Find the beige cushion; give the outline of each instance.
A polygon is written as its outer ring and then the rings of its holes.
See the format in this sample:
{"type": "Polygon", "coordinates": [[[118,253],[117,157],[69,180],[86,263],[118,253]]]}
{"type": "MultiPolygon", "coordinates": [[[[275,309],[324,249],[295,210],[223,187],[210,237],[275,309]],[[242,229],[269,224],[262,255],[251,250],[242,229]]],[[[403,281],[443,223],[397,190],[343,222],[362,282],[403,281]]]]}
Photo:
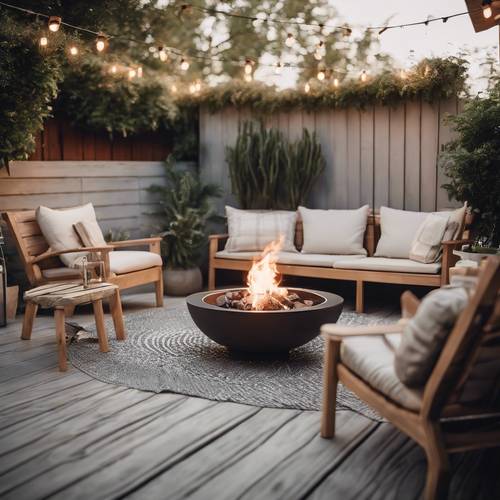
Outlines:
{"type": "Polygon", "coordinates": [[[395,356],[395,371],[400,380],[409,387],[422,387],[426,382],[435,364],[447,338],[460,313],[466,306],[468,302],[468,295],[465,288],[448,286],[431,292],[423,299],[416,313],[406,326],[395,356]]]}
{"type": "Polygon", "coordinates": [[[344,339],[341,345],[341,362],[374,389],[383,394],[394,402],[403,407],[417,412],[421,408],[422,391],[410,389],[403,384],[396,375],[394,367],[394,353],[389,344],[382,336],[363,336],[344,339]]]}
{"type": "Polygon", "coordinates": [[[135,271],[146,269],[157,266],[162,266],[162,260],[161,256],[153,252],[141,251],[128,251],[114,251],[109,253],[110,263],[110,272],[117,274],[123,274],[135,271]]]}
{"type": "Polygon", "coordinates": [[[366,229],[369,206],[366,205],[356,210],[331,210],[309,209],[302,207],[298,207],[303,223],[303,240],[302,253],[313,254],[326,254],[349,255],[353,254],[366,255],[366,251],[363,246],[364,233],[366,229]]]}
{"type": "MultiPolygon", "coordinates": [[[[365,257],[361,255],[356,255],[352,256],[342,255],[314,254],[303,254],[295,252],[279,252],[277,262],[280,264],[310,266],[326,267],[331,268],[335,261],[349,258],[356,259],[365,257]]],[[[224,250],[216,253],[216,257],[221,258],[239,260],[252,260],[259,257],[261,253],[255,252],[228,252],[224,250]]]]}
{"type": "Polygon", "coordinates": [[[94,224],[90,224],[87,222],[79,222],[73,225],[74,229],[78,236],[83,246],[90,247],[97,247],[101,245],[103,236],[101,231],[98,225],[94,224]]]}
{"type": "Polygon", "coordinates": [[[409,273],[438,274],[442,265],[439,262],[435,263],[425,264],[407,259],[398,258],[368,257],[361,259],[353,259],[350,257],[348,258],[334,263],[333,267],[340,269],[354,269],[378,271],[387,271],[409,273]]]}
{"type": "Polygon", "coordinates": [[[224,249],[229,252],[252,251],[261,251],[270,243],[279,239],[282,237],[282,250],[292,252],[297,251],[294,245],[295,228],[297,216],[296,212],[286,211],[258,211],[242,210],[226,206],[226,213],[228,225],[228,232],[229,236],[224,249]]]}
{"type": "Polygon", "coordinates": [[[449,216],[447,227],[443,236],[443,241],[447,241],[456,239],[461,237],[461,231],[464,225],[466,215],[467,207],[467,203],[465,203],[463,207],[449,212],[444,212],[450,215],[449,216]]]}
{"type": "Polygon", "coordinates": [[[431,213],[424,220],[420,226],[411,245],[409,257],[412,260],[424,263],[430,263],[435,262],[439,257],[441,248],[441,244],[448,224],[449,217],[431,213]]]}
{"type": "MultiPolygon", "coordinates": [[[[77,222],[84,222],[86,226],[92,234],[94,239],[101,246],[107,245],[97,222],[95,213],[92,203],[88,204],[67,209],[56,210],[41,206],[37,209],[36,214],[37,221],[44,236],[51,249],[55,251],[78,248],[82,246],[79,238],[73,227],[77,222]]],[[[62,254],[60,257],[61,261],[68,267],[76,267],[86,253],[78,253],[62,254]]]]}

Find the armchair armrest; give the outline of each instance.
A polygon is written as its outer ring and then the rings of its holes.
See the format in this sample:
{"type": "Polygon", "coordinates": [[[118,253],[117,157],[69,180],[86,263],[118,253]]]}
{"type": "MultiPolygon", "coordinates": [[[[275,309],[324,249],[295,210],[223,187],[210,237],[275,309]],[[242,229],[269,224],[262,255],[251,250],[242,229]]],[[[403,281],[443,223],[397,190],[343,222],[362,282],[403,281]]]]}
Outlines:
{"type": "Polygon", "coordinates": [[[458,257],[453,254],[453,250],[457,249],[463,245],[471,243],[472,240],[466,239],[462,239],[458,240],[454,240],[442,241],[442,245],[443,251],[442,255],[441,278],[441,287],[449,283],[449,271],[450,267],[453,267],[458,260],[458,257]]]}
{"type": "Polygon", "coordinates": [[[214,259],[217,252],[219,248],[219,242],[223,240],[228,238],[228,234],[211,234],[213,235],[209,235],[209,259],[214,259]]]}
{"type": "Polygon", "coordinates": [[[113,246],[105,246],[101,247],[84,247],[69,249],[58,251],[51,251],[49,250],[31,259],[30,263],[34,264],[49,258],[59,256],[63,254],[70,253],[77,253],[81,252],[90,253],[102,252],[106,254],[113,250],[113,246]]]}
{"type": "Polygon", "coordinates": [[[213,234],[209,235],[209,240],[218,240],[225,239],[229,237],[230,236],[226,233],[227,234],[213,234]]]}
{"type": "Polygon", "coordinates": [[[160,244],[163,238],[159,237],[149,237],[151,238],[146,238],[130,240],[117,241],[113,242],[109,242],[109,246],[110,245],[115,248],[124,248],[142,246],[149,246],[149,252],[160,254],[160,244]]]}
{"type": "Polygon", "coordinates": [[[461,239],[459,240],[450,240],[442,241],[441,244],[445,247],[454,247],[472,243],[472,240],[468,239],[461,239]]]}
{"type": "Polygon", "coordinates": [[[361,325],[359,326],[347,326],[335,324],[326,324],[321,327],[321,335],[327,340],[341,341],[343,338],[361,336],[378,336],[393,333],[402,333],[407,320],[403,319],[397,323],[389,324],[361,325]]]}

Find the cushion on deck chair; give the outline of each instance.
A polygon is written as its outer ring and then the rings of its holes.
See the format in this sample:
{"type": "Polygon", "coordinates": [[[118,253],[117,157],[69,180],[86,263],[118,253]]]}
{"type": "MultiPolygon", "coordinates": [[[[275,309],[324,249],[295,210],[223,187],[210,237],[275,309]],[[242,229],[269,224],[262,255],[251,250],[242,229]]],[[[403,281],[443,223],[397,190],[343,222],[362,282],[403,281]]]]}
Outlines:
{"type": "MultiPolygon", "coordinates": [[[[36,218],[42,233],[52,251],[61,251],[67,249],[80,248],[82,244],[74,228],[74,224],[83,222],[93,236],[93,240],[101,246],[107,245],[97,222],[95,212],[92,203],[66,209],[56,210],[43,206],[38,207],[36,211],[36,218]]],[[[78,265],[85,253],[75,253],[61,254],[60,259],[67,267],[74,267],[78,265]]]]}
{"type": "Polygon", "coordinates": [[[400,380],[409,387],[421,387],[425,385],[435,365],[441,351],[459,315],[468,303],[468,293],[464,287],[447,286],[431,292],[425,296],[414,315],[406,326],[395,354],[395,371],[400,380]]]}
{"type": "MultiPolygon", "coordinates": [[[[395,372],[394,363],[394,352],[390,343],[381,335],[379,336],[365,336],[346,338],[341,342],[341,362],[371,387],[384,395],[398,405],[413,411],[417,411],[421,408],[422,391],[408,388],[400,381],[395,372]]],[[[394,335],[391,335],[393,341],[394,335]]]]}
{"type": "Polygon", "coordinates": [[[109,253],[110,263],[110,272],[117,274],[123,274],[162,265],[162,260],[161,256],[155,253],[146,251],[136,251],[120,250],[118,251],[114,251],[109,253]]]}
{"type": "Polygon", "coordinates": [[[346,259],[338,261],[334,263],[334,268],[339,269],[365,270],[378,271],[387,271],[407,273],[412,273],[435,274],[439,273],[441,266],[439,262],[435,263],[425,264],[407,259],[395,258],[373,257],[368,257],[361,259],[353,259],[350,257],[346,259]]]}

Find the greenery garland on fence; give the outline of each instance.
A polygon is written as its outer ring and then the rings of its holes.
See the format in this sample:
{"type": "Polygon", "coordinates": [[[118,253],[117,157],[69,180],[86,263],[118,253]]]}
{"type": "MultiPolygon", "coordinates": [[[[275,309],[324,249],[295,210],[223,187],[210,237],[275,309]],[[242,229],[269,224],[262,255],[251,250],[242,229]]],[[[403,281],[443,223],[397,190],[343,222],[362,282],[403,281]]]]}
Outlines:
{"type": "Polygon", "coordinates": [[[458,95],[465,90],[467,64],[464,59],[450,57],[444,59],[438,58],[424,59],[411,71],[407,73],[404,79],[392,72],[386,72],[370,78],[364,83],[359,80],[343,81],[337,89],[331,84],[310,84],[310,91],[306,93],[304,88],[279,91],[275,88],[259,82],[246,83],[236,80],[213,87],[207,87],[198,95],[182,94],[177,101],[178,106],[191,106],[206,105],[213,113],[227,106],[248,107],[266,114],[281,110],[298,109],[312,110],[320,108],[345,108],[350,107],[363,108],[372,104],[395,105],[403,101],[419,98],[430,102],[458,95]]]}

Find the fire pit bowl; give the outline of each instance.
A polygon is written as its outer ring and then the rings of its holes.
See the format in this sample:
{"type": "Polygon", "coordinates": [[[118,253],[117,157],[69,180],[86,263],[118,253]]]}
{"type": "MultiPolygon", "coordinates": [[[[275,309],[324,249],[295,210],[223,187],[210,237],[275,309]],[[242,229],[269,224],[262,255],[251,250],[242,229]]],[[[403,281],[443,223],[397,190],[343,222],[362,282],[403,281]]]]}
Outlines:
{"type": "Polygon", "coordinates": [[[284,354],[290,350],[305,344],[320,334],[321,324],[336,322],[343,308],[343,298],[332,293],[293,288],[289,288],[288,293],[297,293],[303,299],[312,300],[315,305],[292,310],[266,310],[262,311],[230,309],[217,306],[217,298],[231,291],[237,291],[242,289],[221,290],[214,292],[201,292],[190,295],[186,299],[189,311],[193,320],[200,330],[211,339],[219,344],[227,347],[232,351],[246,353],[275,354],[279,353],[284,354]]]}

